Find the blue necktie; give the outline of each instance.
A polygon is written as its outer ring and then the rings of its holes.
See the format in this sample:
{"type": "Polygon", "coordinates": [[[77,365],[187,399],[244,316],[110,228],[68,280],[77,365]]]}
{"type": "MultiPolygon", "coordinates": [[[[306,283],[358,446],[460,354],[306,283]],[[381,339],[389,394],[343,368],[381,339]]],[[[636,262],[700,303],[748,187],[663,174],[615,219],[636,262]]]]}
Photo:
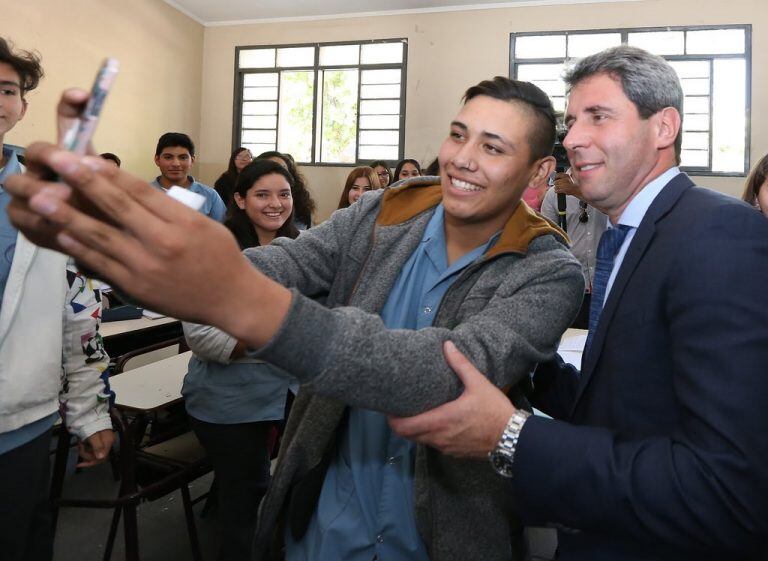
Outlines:
{"type": "Polygon", "coordinates": [[[618,225],[617,227],[606,229],[601,236],[597,250],[590,308],[589,327],[584,353],[586,356],[597,327],[604,302],[608,283],[614,264],[615,257],[631,227],[624,225],[618,225]]]}

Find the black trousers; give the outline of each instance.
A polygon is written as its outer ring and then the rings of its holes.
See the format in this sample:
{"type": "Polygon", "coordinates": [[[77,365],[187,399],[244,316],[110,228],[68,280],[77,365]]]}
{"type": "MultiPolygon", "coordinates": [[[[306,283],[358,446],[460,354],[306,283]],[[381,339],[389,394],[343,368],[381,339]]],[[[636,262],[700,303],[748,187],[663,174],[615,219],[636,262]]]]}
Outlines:
{"type": "Polygon", "coordinates": [[[49,450],[52,428],[42,435],[19,447],[0,455],[0,557],[5,561],[51,561],[53,554],[53,533],[51,523],[51,508],[49,496],[50,473],[49,450]]]}
{"type": "Polygon", "coordinates": [[[269,483],[270,458],[267,443],[270,430],[275,425],[273,421],[233,424],[213,424],[196,419],[190,415],[189,419],[192,429],[205,449],[214,468],[217,489],[219,533],[221,539],[218,561],[249,561],[258,507],[269,483]]]}

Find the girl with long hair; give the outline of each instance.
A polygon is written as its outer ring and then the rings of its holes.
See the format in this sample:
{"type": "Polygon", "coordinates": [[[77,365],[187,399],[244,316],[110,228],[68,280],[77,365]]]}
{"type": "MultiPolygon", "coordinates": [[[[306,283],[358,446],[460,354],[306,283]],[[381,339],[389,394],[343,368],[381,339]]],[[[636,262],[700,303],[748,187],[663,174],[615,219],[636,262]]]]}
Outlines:
{"type": "Polygon", "coordinates": [[[242,169],[250,163],[253,158],[250,150],[244,147],[238,147],[232,153],[229,161],[227,170],[216,180],[214,187],[226,205],[228,205],[234,191],[237,178],[242,169]]]}
{"type": "MultiPolygon", "coordinates": [[[[184,332],[193,355],[190,361],[182,390],[191,428],[205,449],[216,474],[220,544],[218,560],[249,559],[258,506],[270,481],[270,436],[285,417],[290,392],[297,392],[297,384],[289,374],[268,363],[252,358],[245,344],[210,326],[183,323],[184,332]]],[[[291,192],[293,177],[281,165],[269,160],[256,160],[244,168],[239,175],[226,222],[243,249],[267,245],[280,236],[295,238],[299,233],[292,224],[293,204],[291,192]]]]}
{"type": "Polygon", "coordinates": [[[758,209],[768,218],[768,155],[765,155],[752,169],[747,179],[742,199],[758,209]]]}
{"type": "Polygon", "coordinates": [[[352,170],[348,176],[337,207],[339,209],[348,207],[359,199],[363,193],[371,190],[380,188],[379,180],[378,176],[372,167],[362,166],[352,170]]]}
{"type": "Polygon", "coordinates": [[[293,221],[296,227],[300,230],[305,230],[313,225],[313,214],[316,209],[316,203],[312,198],[307,187],[306,181],[302,174],[300,174],[293,158],[290,154],[273,151],[267,151],[257,156],[257,159],[268,159],[277,162],[288,170],[293,178],[292,192],[294,207],[294,216],[293,221]]]}

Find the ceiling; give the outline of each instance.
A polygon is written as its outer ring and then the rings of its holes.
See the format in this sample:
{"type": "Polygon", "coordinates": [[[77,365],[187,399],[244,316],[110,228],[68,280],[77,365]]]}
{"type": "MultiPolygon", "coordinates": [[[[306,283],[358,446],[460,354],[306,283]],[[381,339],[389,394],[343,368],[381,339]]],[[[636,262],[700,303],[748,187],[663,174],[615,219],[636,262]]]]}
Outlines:
{"type": "Polygon", "coordinates": [[[336,17],[344,17],[370,15],[381,15],[423,12],[456,11],[471,9],[487,9],[539,5],[571,4],[634,1],[632,0],[485,0],[472,4],[470,0],[272,0],[163,0],[168,4],[203,24],[208,26],[291,20],[328,19],[336,17]]]}

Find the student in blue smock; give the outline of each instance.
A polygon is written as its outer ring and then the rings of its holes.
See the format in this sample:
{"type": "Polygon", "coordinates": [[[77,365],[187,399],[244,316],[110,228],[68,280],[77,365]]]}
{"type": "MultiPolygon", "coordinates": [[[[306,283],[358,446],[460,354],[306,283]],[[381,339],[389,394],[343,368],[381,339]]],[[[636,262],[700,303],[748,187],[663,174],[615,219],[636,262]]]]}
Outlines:
{"type": "Polygon", "coordinates": [[[183,133],[173,132],[167,132],[160,137],[156,148],[154,160],[161,174],[150,184],[159,189],[167,190],[174,186],[185,188],[204,197],[205,202],[200,210],[203,214],[220,222],[224,220],[226,213],[226,208],[220,196],[214,189],[195,180],[189,173],[195,160],[195,146],[189,136],[183,133]]]}
{"type": "MultiPolygon", "coordinates": [[[[218,560],[249,560],[257,508],[269,482],[270,458],[268,440],[272,428],[283,419],[289,389],[295,393],[297,385],[286,372],[260,360],[249,358],[246,346],[214,327],[185,323],[184,330],[190,347],[194,352],[182,391],[192,427],[208,454],[216,472],[221,543],[218,560]]],[[[244,168],[239,176],[225,225],[232,231],[242,249],[268,244],[277,237],[297,237],[298,231],[293,224],[292,175],[279,164],[269,160],[256,160],[244,168]]]]}

